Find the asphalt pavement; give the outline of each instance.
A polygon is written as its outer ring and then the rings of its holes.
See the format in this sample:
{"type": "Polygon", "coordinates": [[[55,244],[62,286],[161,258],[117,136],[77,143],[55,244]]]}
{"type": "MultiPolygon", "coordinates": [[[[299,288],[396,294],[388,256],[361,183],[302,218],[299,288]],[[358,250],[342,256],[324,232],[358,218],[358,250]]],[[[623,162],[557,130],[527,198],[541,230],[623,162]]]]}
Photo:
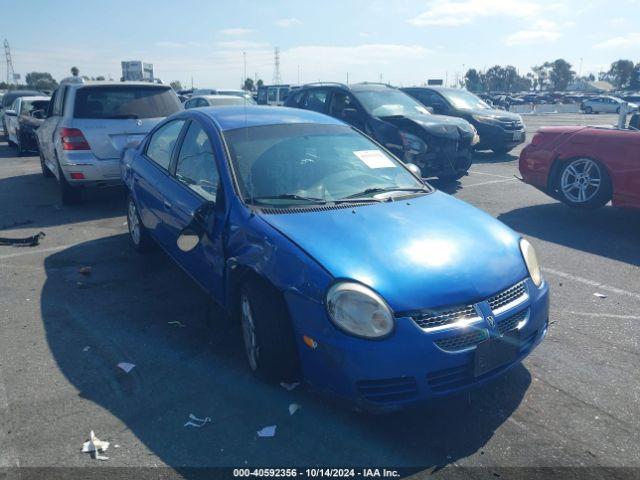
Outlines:
{"type": "MultiPolygon", "coordinates": [[[[356,413],[327,401],[303,386],[291,391],[255,380],[244,363],[239,328],[224,321],[190,279],[160,251],[141,257],[129,246],[121,192],[113,190],[94,191],[83,206],[61,207],[55,180],[43,178],[37,156],[17,156],[4,142],[0,143],[0,237],[46,234],[37,248],[0,246],[0,467],[169,467],[179,475],[191,476],[188,466],[359,466],[378,465],[448,471],[454,466],[498,468],[513,467],[640,467],[640,213],[608,207],[595,212],[573,211],[517,179],[517,149],[509,155],[477,154],[470,173],[455,186],[436,186],[485,210],[531,240],[537,250],[551,293],[551,327],[545,341],[519,366],[487,387],[391,415],[375,416],[356,413]],[[99,438],[112,443],[103,462],[80,452],[92,429],[99,438]],[[191,414],[212,419],[203,428],[184,427],[191,414]],[[277,424],[275,438],[259,438],[256,431],[277,424]],[[121,361],[136,364],[129,374],[116,367],[121,361]],[[290,416],[288,406],[297,402],[302,409],[290,416]],[[81,267],[90,267],[90,274],[80,274],[81,267]]],[[[615,116],[566,115],[525,116],[529,137],[540,125],[614,123],[615,116]]],[[[613,470],[611,478],[631,471],[613,470]]]]}

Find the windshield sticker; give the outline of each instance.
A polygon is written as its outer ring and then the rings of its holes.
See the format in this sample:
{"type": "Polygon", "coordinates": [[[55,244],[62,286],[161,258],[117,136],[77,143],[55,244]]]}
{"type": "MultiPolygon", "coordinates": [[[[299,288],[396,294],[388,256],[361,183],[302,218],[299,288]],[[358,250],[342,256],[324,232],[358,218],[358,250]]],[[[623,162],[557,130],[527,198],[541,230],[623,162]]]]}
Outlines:
{"type": "Polygon", "coordinates": [[[353,151],[354,155],[356,156],[371,169],[384,168],[392,168],[397,166],[381,151],[379,150],[367,150],[363,151],[353,151]]]}

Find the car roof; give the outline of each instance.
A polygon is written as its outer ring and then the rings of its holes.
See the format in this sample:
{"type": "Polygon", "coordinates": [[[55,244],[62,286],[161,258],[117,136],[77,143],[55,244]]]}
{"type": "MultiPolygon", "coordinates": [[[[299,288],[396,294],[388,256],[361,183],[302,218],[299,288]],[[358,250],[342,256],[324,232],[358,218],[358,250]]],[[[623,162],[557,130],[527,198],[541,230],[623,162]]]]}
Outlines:
{"type": "Polygon", "coordinates": [[[117,81],[96,81],[74,82],[67,82],[63,80],[61,84],[72,88],[97,87],[105,87],[103,86],[118,87],[139,86],[155,88],[161,88],[166,89],[171,88],[169,85],[159,84],[149,82],[137,81],[115,82],[117,81]]]}
{"type": "Polygon", "coordinates": [[[294,108],[248,105],[246,106],[205,107],[186,111],[195,114],[204,114],[214,121],[221,131],[226,131],[241,128],[271,125],[312,123],[328,125],[345,125],[344,123],[334,118],[312,111],[294,108]]]}
{"type": "Polygon", "coordinates": [[[26,96],[23,98],[28,99],[26,100],[30,102],[35,101],[48,101],[52,98],[49,96],[45,96],[39,95],[41,96],[26,96]]]}

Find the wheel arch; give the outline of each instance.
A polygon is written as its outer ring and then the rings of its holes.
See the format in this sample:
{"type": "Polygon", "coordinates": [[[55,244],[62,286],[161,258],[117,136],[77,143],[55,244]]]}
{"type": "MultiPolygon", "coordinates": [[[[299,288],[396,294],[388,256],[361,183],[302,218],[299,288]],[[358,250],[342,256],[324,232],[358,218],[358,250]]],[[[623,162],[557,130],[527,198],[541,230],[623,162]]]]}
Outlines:
{"type": "Polygon", "coordinates": [[[563,166],[572,161],[583,158],[591,160],[597,163],[599,167],[603,169],[607,175],[611,188],[613,188],[612,173],[606,163],[601,160],[598,157],[591,154],[575,154],[564,158],[561,154],[558,154],[552,163],[547,180],[547,191],[551,194],[557,194],[560,173],[563,166]]]}

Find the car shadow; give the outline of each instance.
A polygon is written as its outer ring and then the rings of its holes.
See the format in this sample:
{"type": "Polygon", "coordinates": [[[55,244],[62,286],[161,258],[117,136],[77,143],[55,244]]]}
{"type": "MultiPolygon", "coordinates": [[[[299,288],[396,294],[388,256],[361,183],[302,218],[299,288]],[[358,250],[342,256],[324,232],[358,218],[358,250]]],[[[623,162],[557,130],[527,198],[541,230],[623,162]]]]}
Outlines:
{"type": "Polygon", "coordinates": [[[40,229],[46,232],[46,228],[85,222],[97,219],[105,219],[125,215],[125,201],[122,189],[115,187],[86,189],[82,195],[83,202],[79,205],[63,206],[60,199],[56,178],[46,178],[40,173],[21,173],[14,176],[0,178],[0,199],[9,198],[16,204],[18,208],[0,208],[0,230],[32,229],[40,229]]]}
{"type": "MultiPolygon", "coordinates": [[[[100,432],[103,439],[119,443],[121,448],[111,452],[111,465],[126,457],[126,443],[117,434],[128,430],[158,458],[187,477],[197,476],[189,467],[262,465],[267,466],[307,465],[337,466],[356,465],[384,465],[424,469],[441,467],[482,451],[483,447],[520,404],[532,380],[527,370],[519,364],[503,377],[483,388],[385,416],[374,416],[353,412],[301,387],[291,391],[259,381],[251,375],[243,356],[239,329],[218,312],[207,307],[208,299],[172,261],[159,251],[144,256],[133,252],[124,234],[79,244],[45,258],[46,279],[41,293],[41,309],[47,342],[57,366],[81,397],[92,402],[125,424],[127,428],[100,432]],[[201,430],[184,426],[190,413],[213,420],[201,430]],[[259,438],[255,432],[268,425],[278,425],[275,438],[259,438]],[[137,365],[128,375],[115,366],[122,361],[137,365]],[[297,402],[303,409],[291,416],[287,407],[297,402]],[[83,275],[78,268],[91,265],[91,274],[83,275]]],[[[55,441],[55,431],[47,432],[47,422],[42,422],[41,442],[55,441]]]]}
{"type": "Polygon", "coordinates": [[[503,163],[510,162],[514,161],[518,159],[518,155],[511,152],[503,154],[497,154],[491,151],[475,151],[473,155],[473,164],[482,164],[503,163]]]}
{"type": "Polygon", "coordinates": [[[638,254],[638,238],[640,238],[640,212],[615,208],[608,206],[595,211],[585,211],[573,209],[559,202],[520,208],[499,215],[498,219],[517,231],[533,237],[634,265],[640,266],[640,254],[638,254]]]}

